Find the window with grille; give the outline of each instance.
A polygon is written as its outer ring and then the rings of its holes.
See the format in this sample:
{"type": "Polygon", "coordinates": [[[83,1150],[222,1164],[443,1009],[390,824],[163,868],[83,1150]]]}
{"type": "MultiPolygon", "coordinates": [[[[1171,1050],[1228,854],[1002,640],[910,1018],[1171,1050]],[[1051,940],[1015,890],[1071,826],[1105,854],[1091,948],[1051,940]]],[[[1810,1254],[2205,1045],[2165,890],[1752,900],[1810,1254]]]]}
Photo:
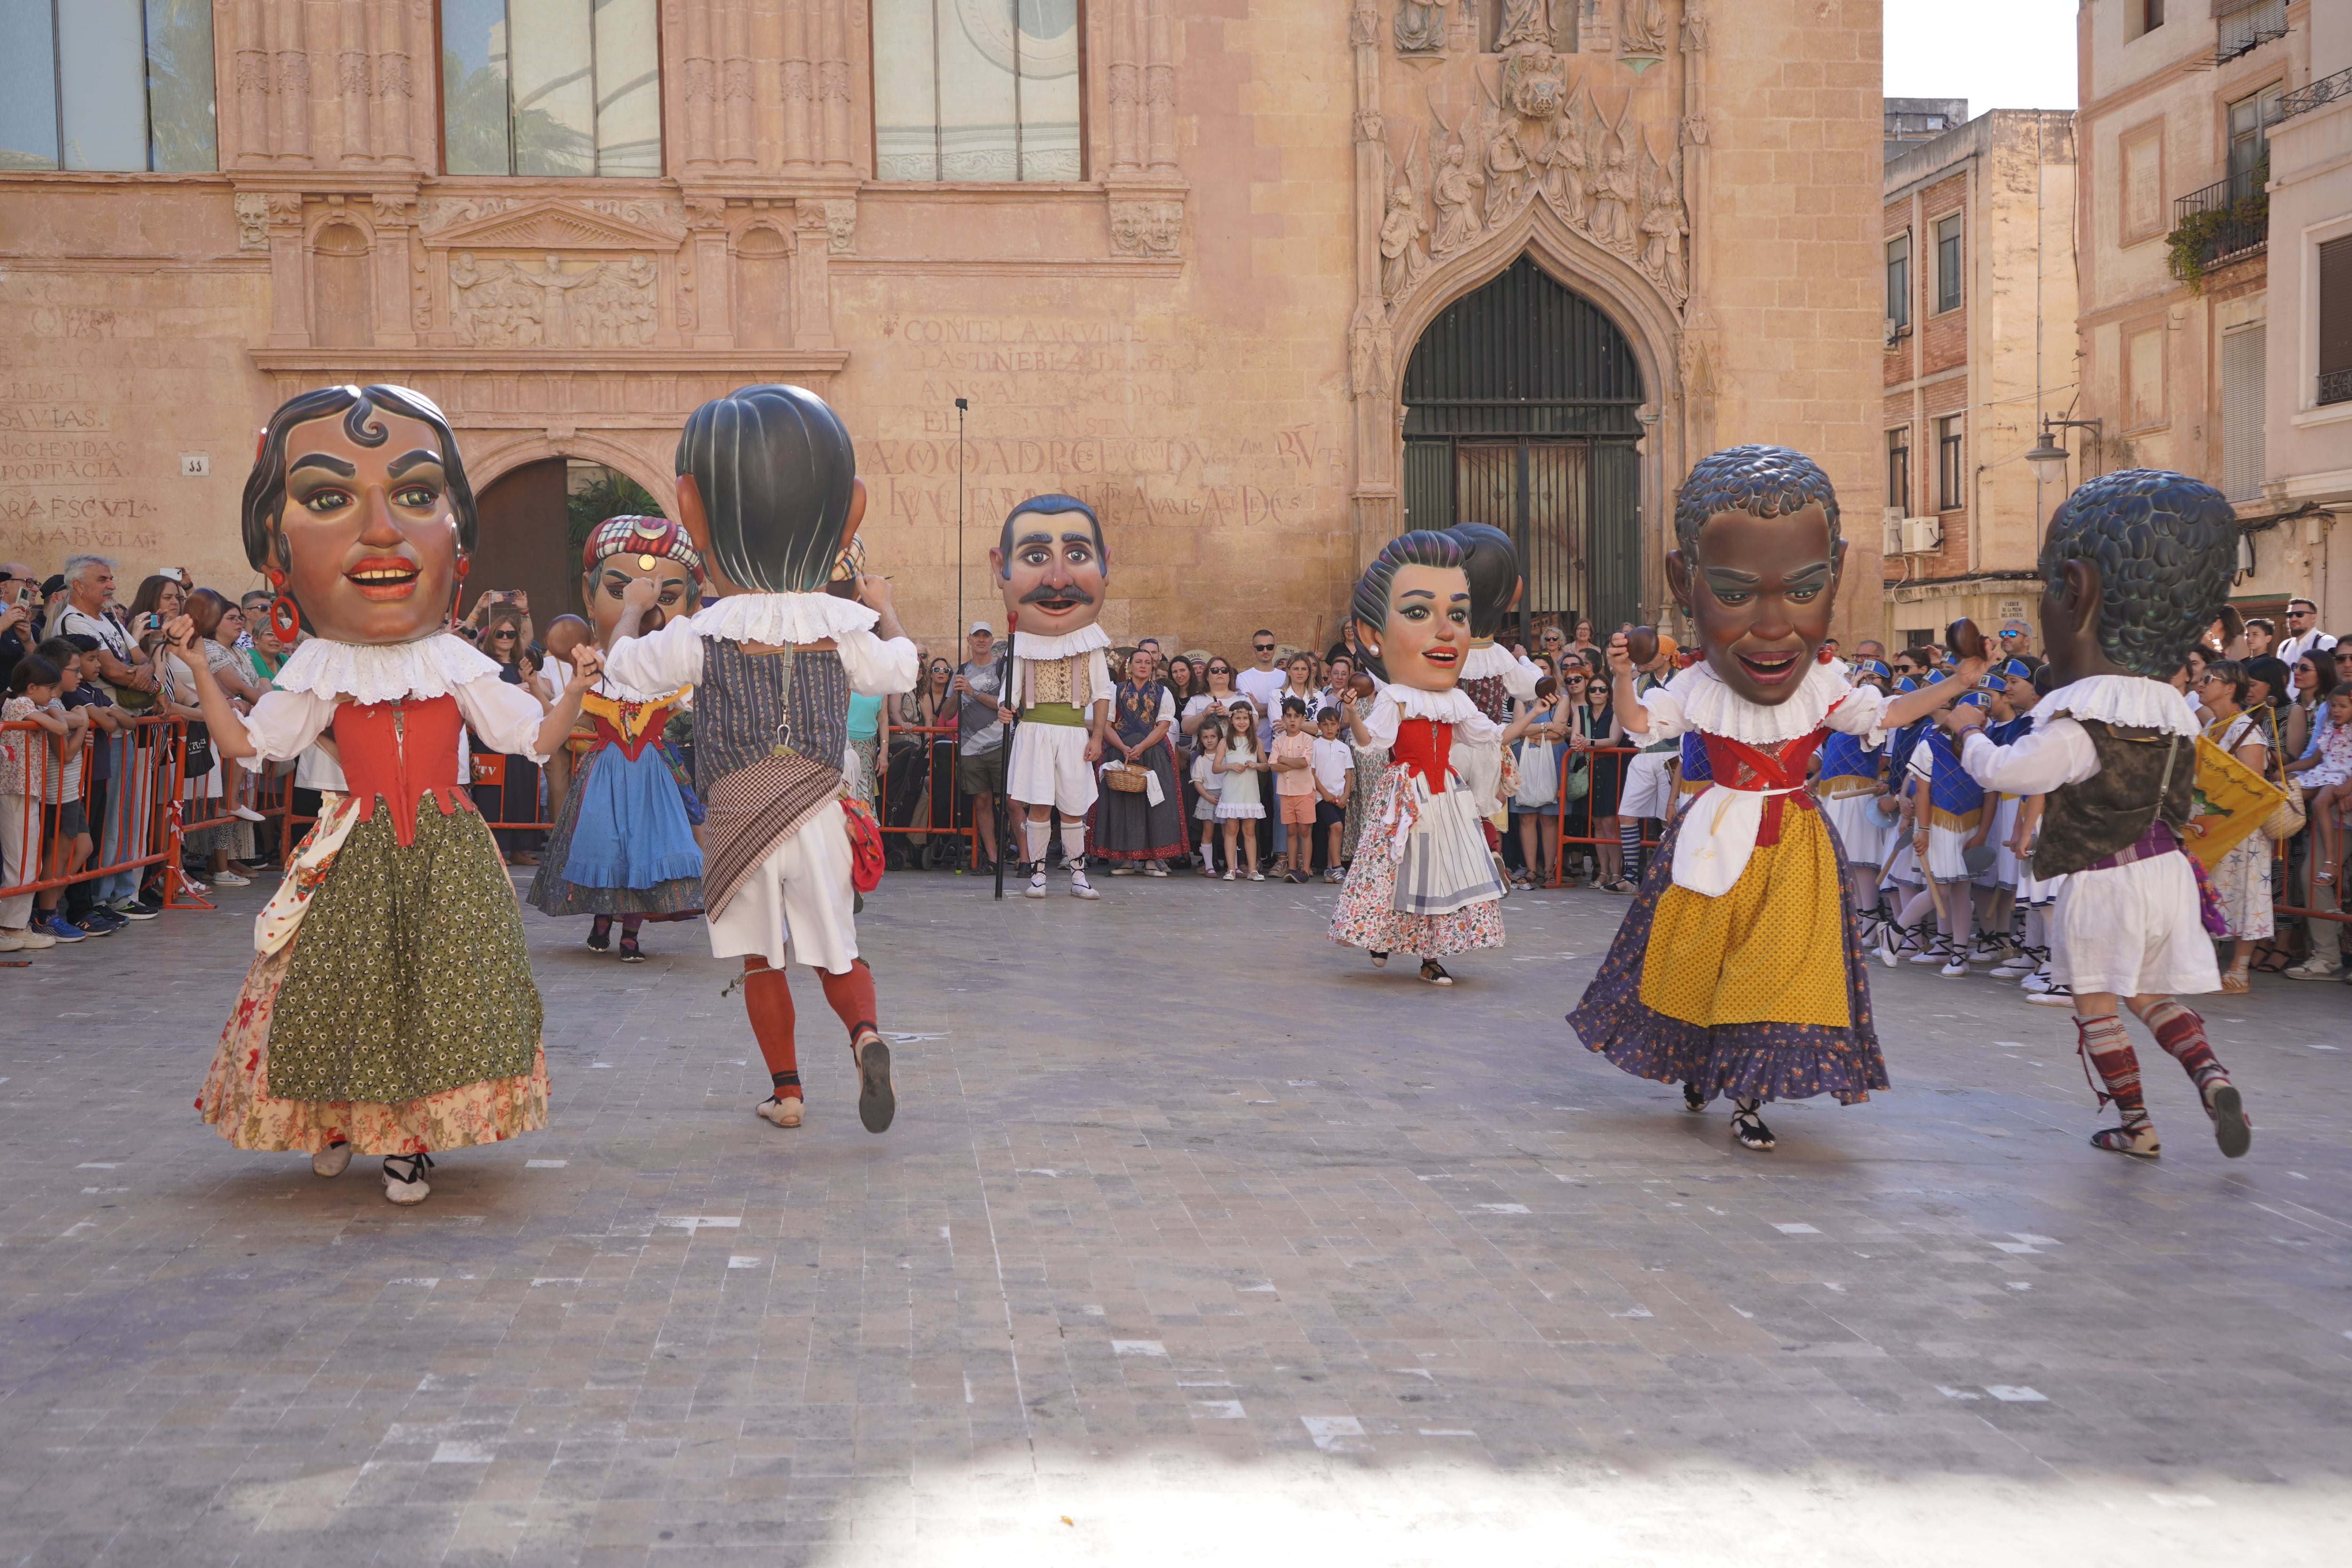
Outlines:
{"type": "Polygon", "coordinates": [[[76,170],[135,172],[212,171],[217,167],[211,0],[0,0],[0,170],[76,170]]]}
{"type": "Polygon", "coordinates": [[[1899,426],[1886,432],[1886,505],[1907,512],[1910,508],[1908,426],[1899,426]]]}
{"type": "Polygon", "coordinates": [[[2275,114],[2284,93],[2284,85],[2274,84],[2231,104],[2227,108],[2230,140],[2228,158],[2229,198],[2234,202],[2261,192],[2263,184],[2257,176],[2268,168],[2267,122],[2275,114]]]}
{"type": "Polygon", "coordinates": [[[1907,232],[1888,241],[1885,247],[1886,315],[1890,334],[1910,325],[1908,271],[1909,266],[1909,236],[1907,232]]]}
{"type": "Polygon", "coordinates": [[[876,169],[880,180],[928,182],[1066,182],[1083,178],[1080,140],[1080,0],[872,0],[876,169]]]}
{"type": "Polygon", "coordinates": [[[1939,418],[1937,422],[1938,510],[1961,510],[1966,505],[1963,461],[1963,418],[1959,415],[1939,418]]]}
{"type": "Polygon", "coordinates": [[[1961,217],[1956,215],[1939,220],[1936,226],[1937,310],[1941,312],[1958,309],[1963,301],[1964,266],[1961,217]]]}
{"type": "Polygon", "coordinates": [[[656,0],[440,0],[445,169],[449,174],[543,176],[653,177],[662,173],[659,43],[656,0]]]}
{"type": "Polygon", "coordinates": [[[2324,242],[2316,247],[2318,368],[2317,405],[2352,402],[2352,235],[2324,242]]]}

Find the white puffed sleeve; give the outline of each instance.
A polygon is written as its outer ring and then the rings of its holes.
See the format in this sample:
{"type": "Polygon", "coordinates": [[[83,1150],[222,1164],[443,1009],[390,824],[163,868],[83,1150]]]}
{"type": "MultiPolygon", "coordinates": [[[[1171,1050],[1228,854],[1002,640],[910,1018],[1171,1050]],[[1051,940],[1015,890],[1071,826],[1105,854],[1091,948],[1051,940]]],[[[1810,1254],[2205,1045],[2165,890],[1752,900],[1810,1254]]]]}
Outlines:
{"type": "Polygon", "coordinates": [[[454,687],[452,693],[467,725],[489,752],[524,755],[536,763],[545,763],[548,754],[538,751],[538,733],[548,713],[538,700],[520,686],[509,684],[494,676],[486,676],[454,687]]]}
{"type": "Polygon", "coordinates": [[[257,772],[270,763],[299,757],[331,724],[337,703],[306,691],[270,690],[262,697],[241,721],[254,753],[241,760],[248,770],[257,772]]]}
{"type": "Polygon", "coordinates": [[[904,637],[883,640],[869,631],[852,631],[836,636],[835,645],[854,692],[865,696],[890,696],[913,689],[918,678],[918,658],[914,643],[904,637]]]}
{"type": "Polygon", "coordinates": [[[703,634],[689,617],[672,620],[649,636],[620,639],[605,657],[604,670],[617,681],[641,691],[667,692],[699,683],[703,671],[703,634]]]}
{"type": "Polygon", "coordinates": [[[1884,718],[1888,699],[1885,693],[1874,688],[1864,686],[1853,686],[1828,710],[1823,721],[1833,731],[1863,737],[1865,746],[1874,746],[1882,742],[1885,735],[1884,718]]]}

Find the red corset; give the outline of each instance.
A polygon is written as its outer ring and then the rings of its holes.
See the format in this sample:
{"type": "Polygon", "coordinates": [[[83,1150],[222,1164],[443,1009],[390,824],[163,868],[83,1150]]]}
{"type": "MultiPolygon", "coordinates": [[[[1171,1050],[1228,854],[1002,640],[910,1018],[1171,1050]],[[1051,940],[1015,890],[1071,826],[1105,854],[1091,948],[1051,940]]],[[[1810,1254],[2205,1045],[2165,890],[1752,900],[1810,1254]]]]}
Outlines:
{"type": "Polygon", "coordinates": [[[464,724],[454,697],[372,704],[346,703],[337,708],[331,728],[350,794],[358,800],[360,821],[372,820],[379,795],[391,805],[398,844],[408,847],[415,842],[416,804],[421,795],[431,794],[445,815],[474,807],[469,795],[458,786],[458,737],[464,724]]]}
{"type": "Polygon", "coordinates": [[[1784,802],[1793,800],[1801,810],[1814,810],[1815,801],[1805,786],[1809,761],[1830,731],[1823,726],[1793,740],[1755,746],[1710,732],[1700,733],[1714,783],[1733,790],[1753,792],[1769,790],[1794,792],[1769,795],[1765,802],[1757,840],[1759,847],[1779,844],[1784,802]]]}
{"type": "Polygon", "coordinates": [[[646,705],[627,705],[621,710],[625,714],[629,708],[638,708],[637,720],[638,726],[633,737],[610,717],[601,713],[587,714],[598,743],[617,746],[628,760],[635,762],[641,752],[662,738],[670,711],[669,703],[664,701],[646,705]]]}
{"type": "Polygon", "coordinates": [[[1405,765],[1423,780],[1433,795],[1445,792],[1454,728],[1452,723],[1419,719],[1402,719],[1398,733],[1390,749],[1391,761],[1405,765]]]}

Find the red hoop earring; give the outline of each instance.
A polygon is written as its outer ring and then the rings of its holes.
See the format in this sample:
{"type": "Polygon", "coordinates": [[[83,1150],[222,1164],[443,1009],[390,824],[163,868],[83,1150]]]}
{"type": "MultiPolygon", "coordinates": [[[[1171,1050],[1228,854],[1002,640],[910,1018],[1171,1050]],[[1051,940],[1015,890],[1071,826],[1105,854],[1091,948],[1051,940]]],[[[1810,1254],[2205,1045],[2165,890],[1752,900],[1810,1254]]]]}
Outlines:
{"type": "Polygon", "coordinates": [[[284,572],[272,568],[266,574],[276,595],[267,610],[268,621],[274,637],[282,643],[290,643],[299,635],[301,625],[299,607],[294,600],[284,593],[286,579],[284,572]]]}

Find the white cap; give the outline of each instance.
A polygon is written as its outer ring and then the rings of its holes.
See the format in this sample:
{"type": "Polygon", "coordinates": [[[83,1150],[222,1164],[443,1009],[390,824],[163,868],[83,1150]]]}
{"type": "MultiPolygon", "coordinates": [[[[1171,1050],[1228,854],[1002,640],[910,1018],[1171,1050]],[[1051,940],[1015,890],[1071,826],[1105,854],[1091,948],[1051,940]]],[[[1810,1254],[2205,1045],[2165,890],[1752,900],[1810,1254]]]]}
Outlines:
{"type": "Polygon", "coordinates": [[[979,620],[972,623],[968,630],[967,636],[987,633],[993,637],[992,627],[984,620],[979,620]]]}

